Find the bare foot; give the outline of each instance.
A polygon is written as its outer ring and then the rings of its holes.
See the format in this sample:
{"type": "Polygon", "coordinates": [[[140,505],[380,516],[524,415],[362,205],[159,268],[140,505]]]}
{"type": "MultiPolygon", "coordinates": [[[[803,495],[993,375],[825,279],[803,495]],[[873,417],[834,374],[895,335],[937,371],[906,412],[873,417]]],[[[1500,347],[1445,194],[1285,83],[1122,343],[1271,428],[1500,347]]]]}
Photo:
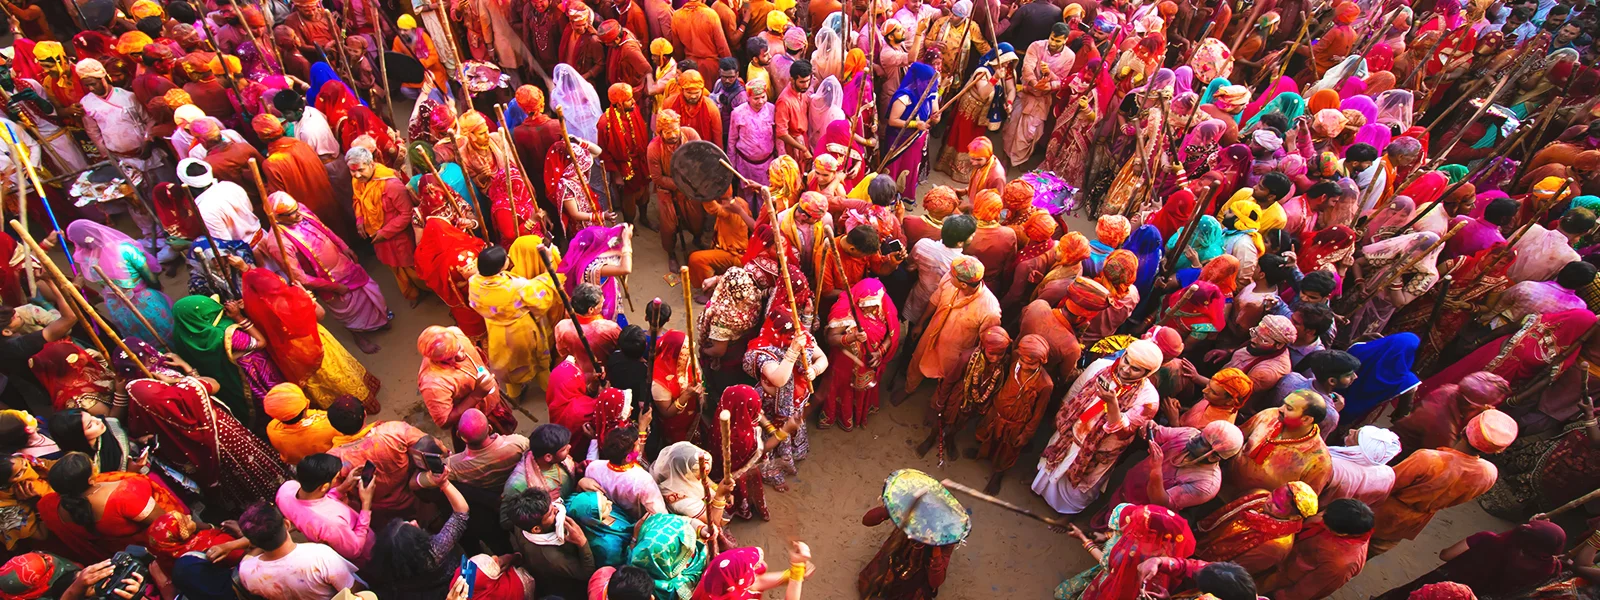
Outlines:
{"type": "Polygon", "coordinates": [[[773,485],[774,490],[781,493],[785,493],[791,490],[790,489],[786,482],[780,482],[773,485]]]}
{"type": "Polygon", "coordinates": [[[917,446],[916,451],[919,457],[925,457],[928,452],[931,451],[937,440],[937,429],[932,433],[921,443],[917,446]]]}
{"type": "Polygon", "coordinates": [[[984,489],[985,494],[994,495],[998,493],[1002,486],[1004,473],[1000,472],[996,472],[991,475],[984,489]]]}
{"type": "Polygon", "coordinates": [[[669,271],[673,272],[677,272],[681,269],[681,265],[676,257],[676,253],[672,253],[669,257],[669,271]]]}
{"type": "Polygon", "coordinates": [[[366,354],[374,354],[380,351],[381,347],[370,339],[365,334],[351,332],[359,350],[366,354]]]}

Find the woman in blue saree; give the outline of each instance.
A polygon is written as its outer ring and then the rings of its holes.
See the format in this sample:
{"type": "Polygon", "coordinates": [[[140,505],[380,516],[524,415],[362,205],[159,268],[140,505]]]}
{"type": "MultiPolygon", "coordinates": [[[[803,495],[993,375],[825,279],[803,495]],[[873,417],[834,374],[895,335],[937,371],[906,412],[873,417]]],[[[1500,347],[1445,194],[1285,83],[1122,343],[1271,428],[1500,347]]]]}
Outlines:
{"type": "Polygon", "coordinates": [[[106,286],[115,286],[129,302],[123,302],[111,289],[106,289],[104,296],[111,320],[124,335],[131,335],[157,345],[165,345],[171,338],[173,330],[172,300],[159,290],[160,282],[156,275],[160,270],[160,264],[132,238],[115,229],[86,220],[78,220],[66,226],[66,234],[73,247],[73,257],[88,280],[106,286]],[[151,326],[148,330],[141,322],[140,316],[151,326]]]}

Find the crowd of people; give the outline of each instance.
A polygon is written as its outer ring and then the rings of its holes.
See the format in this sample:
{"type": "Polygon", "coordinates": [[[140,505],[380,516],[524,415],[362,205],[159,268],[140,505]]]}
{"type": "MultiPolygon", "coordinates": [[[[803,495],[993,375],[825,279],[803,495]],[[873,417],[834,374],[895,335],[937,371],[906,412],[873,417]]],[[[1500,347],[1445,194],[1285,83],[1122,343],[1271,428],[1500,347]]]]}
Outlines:
{"type": "Polygon", "coordinates": [[[1437,567],[1380,598],[1422,600],[1600,597],[1600,521],[1585,520],[1600,487],[1600,431],[1589,378],[1600,371],[1600,12],[1587,0],[808,0],[320,1],[119,0],[110,8],[47,0],[1,0],[13,37],[0,52],[0,214],[17,219],[0,242],[0,534],[0,598],[735,600],[774,594],[797,600],[816,566],[804,541],[775,559],[729,535],[730,522],[770,519],[765,494],[789,492],[817,429],[865,430],[884,403],[926,402],[919,456],[986,461],[983,492],[907,468],[891,472],[862,526],[894,525],[856,580],[861,598],[935,598],[973,524],[964,505],[1023,482],[1095,562],[1055,588],[1056,599],[1306,600],[1333,596],[1373,558],[1418,538],[1438,513],[1473,501],[1515,527],[1475,534],[1443,550],[1437,567]],[[451,317],[419,333],[416,391],[438,435],[380,415],[380,380],[366,369],[401,297],[414,309],[433,294],[451,317]],[[633,304],[634,232],[657,231],[677,299],[633,304]],[[186,295],[173,300],[162,281],[187,270],[186,295]]]}

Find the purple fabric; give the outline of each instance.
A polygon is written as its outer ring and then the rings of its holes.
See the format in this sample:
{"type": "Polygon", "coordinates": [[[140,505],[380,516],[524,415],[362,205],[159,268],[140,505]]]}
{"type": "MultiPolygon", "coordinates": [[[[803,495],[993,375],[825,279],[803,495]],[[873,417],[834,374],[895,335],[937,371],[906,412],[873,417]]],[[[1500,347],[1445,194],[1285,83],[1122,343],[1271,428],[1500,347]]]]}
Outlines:
{"type": "MultiPolygon", "coordinates": [[[[623,230],[623,225],[611,227],[592,226],[584,229],[573,237],[558,269],[561,274],[566,277],[565,286],[570,295],[577,285],[586,281],[586,275],[594,261],[604,254],[615,249],[612,243],[618,243],[623,230]]],[[[613,318],[616,313],[617,283],[614,277],[606,277],[600,285],[605,297],[603,315],[609,319],[613,318]]]]}
{"type": "Polygon", "coordinates": [[[1388,126],[1379,123],[1369,122],[1358,130],[1354,139],[1354,143],[1366,143],[1380,149],[1386,147],[1393,138],[1388,126]]]}
{"type": "MultiPolygon", "coordinates": [[[[1377,123],[1378,108],[1375,102],[1369,97],[1365,95],[1357,95],[1343,100],[1340,106],[1340,110],[1356,110],[1366,117],[1368,124],[1372,124],[1377,123]]],[[[1384,146],[1378,146],[1381,150],[1384,146]]]]}
{"type": "Polygon", "coordinates": [[[1452,223],[1452,228],[1455,223],[1464,219],[1468,222],[1459,232],[1448,241],[1440,259],[1445,260],[1459,256],[1469,256],[1506,240],[1498,227],[1479,218],[1457,217],[1452,223]]]}
{"type": "Polygon", "coordinates": [[[86,277],[93,281],[101,280],[90,267],[97,265],[111,278],[119,280],[137,279],[140,275],[129,271],[122,256],[122,245],[125,243],[144,252],[147,267],[154,273],[160,273],[160,263],[132,238],[117,230],[88,220],[77,220],[66,226],[66,237],[73,245],[73,258],[86,277]]]}

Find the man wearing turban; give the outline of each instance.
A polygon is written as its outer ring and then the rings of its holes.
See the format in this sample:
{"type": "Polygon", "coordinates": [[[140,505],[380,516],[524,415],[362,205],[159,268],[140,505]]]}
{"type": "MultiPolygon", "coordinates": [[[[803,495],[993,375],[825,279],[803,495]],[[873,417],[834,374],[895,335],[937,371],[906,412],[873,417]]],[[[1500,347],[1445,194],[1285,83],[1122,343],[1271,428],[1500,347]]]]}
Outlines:
{"type": "Polygon", "coordinates": [[[976,202],[977,195],[984,190],[992,190],[999,193],[1006,184],[1006,173],[1003,165],[995,154],[992,141],[986,136],[979,135],[968,144],[967,151],[972,169],[971,176],[966,189],[962,194],[971,202],[976,202]]]}
{"type": "Polygon", "coordinates": [[[1126,448],[1156,414],[1160,401],[1158,393],[1148,378],[1162,364],[1163,356],[1159,347],[1148,339],[1131,342],[1118,358],[1101,358],[1090,364],[1071,386],[1055,419],[1056,430],[1039,461],[1037,474],[1031,486],[1055,511],[1069,515],[1079,514],[1100,495],[1110,471],[1126,448]]]}
{"type": "Polygon", "coordinates": [[[293,11],[282,23],[299,35],[302,45],[301,51],[310,57],[313,49],[331,48],[337,41],[337,30],[334,29],[331,14],[326,11],[317,0],[293,0],[293,11]]]}
{"type": "Polygon", "coordinates": [[[1302,44],[1297,53],[1311,58],[1314,77],[1321,78],[1330,69],[1337,65],[1351,53],[1358,36],[1352,25],[1361,15],[1361,8],[1357,3],[1349,0],[1341,0],[1334,6],[1333,15],[1335,25],[1312,44],[1302,44]]]}
{"type": "Polygon", "coordinates": [[[985,412],[977,430],[976,439],[980,445],[979,458],[992,460],[992,473],[985,489],[988,494],[998,493],[1005,473],[1015,465],[1022,451],[1031,441],[1046,411],[1053,387],[1053,378],[1045,371],[1050,352],[1049,342],[1041,335],[1025,334],[1018,341],[1014,354],[1002,367],[1006,375],[985,412]]]}
{"type": "Polygon", "coordinates": [[[258,247],[296,281],[312,292],[330,315],[347,327],[364,353],[372,353],[378,348],[367,339],[366,334],[381,329],[389,323],[391,313],[382,292],[342,237],[329,228],[319,216],[284,192],[278,191],[269,195],[265,207],[276,227],[271,231],[262,231],[258,247]]]}
{"type": "Polygon", "coordinates": [[[1472,418],[1467,424],[1463,436],[1450,447],[1419,450],[1394,467],[1395,483],[1388,497],[1374,508],[1376,524],[1370,545],[1370,556],[1376,556],[1389,550],[1403,540],[1415,539],[1439,511],[1472,501],[1492,488],[1499,474],[1494,464],[1481,457],[1485,454],[1496,454],[1508,448],[1517,438],[1518,426],[1516,420],[1496,409],[1489,409],[1472,418]]]}
{"type": "MultiPolygon", "coordinates": [[[[719,108],[709,100],[705,79],[698,70],[679,73],[677,80],[679,90],[677,94],[670,95],[663,104],[664,109],[675,111],[680,116],[682,126],[692,129],[703,139],[721,146],[723,138],[723,124],[719,108]]],[[[715,74],[715,61],[712,66],[715,74]]]]}
{"type": "Polygon", "coordinates": [[[598,36],[596,14],[583,2],[574,1],[566,3],[568,22],[561,39],[559,57],[560,62],[570,65],[586,80],[592,83],[600,82],[606,66],[606,51],[598,36]]]}
{"type": "MultiPolygon", "coordinates": [[[[606,49],[605,79],[613,84],[622,83],[629,85],[634,101],[635,108],[646,111],[643,102],[647,95],[646,90],[655,83],[653,70],[646,56],[643,44],[634,32],[615,20],[607,20],[598,27],[598,38],[606,49]]],[[[635,6],[633,13],[642,14],[635,6]]],[[[622,0],[630,5],[633,0],[622,0]]],[[[611,99],[613,105],[617,102],[611,99]]]]}
{"type": "Polygon", "coordinates": [[[1254,383],[1245,372],[1237,368],[1228,367],[1219,371],[1212,376],[1202,389],[1200,401],[1183,413],[1178,422],[1187,427],[1202,428],[1213,422],[1223,421],[1232,424],[1236,421],[1238,411],[1249,401],[1255,389],[1254,383]]]}
{"type": "MultiPolygon", "coordinates": [[[[1121,486],[1113,493],[1106,510],[1123,503],[1160,505],[1176,511],[1204,504],[1215,497],[1221,485],[1221,462],[1233,457],[1242,449],[1243,435],[1231,422],[1215,421],[1199,429],[1191,427],[1163,427],[1152,422],[1147,425],[1150,455],[1130,469],[1121,486]]],[[[1103,521],[1097,517],[1095,522],[1097,529],[1103,521]]]]}
{"type": "Polygon", "coordinates": [[[1350,498],[1371,506],[1376,506],[1389,496],[1395,482],[1395,472],[1388,464],[1401,453],[1403,447],[1399,435],[1387,429],[1369,425],[1349,430],[1344,438],[1345,446],[1330,446],[1329,451],[1333,459],[1332,478],[1319,497],[1324,502],[1331,502],[1337,499],[1350,498]]]}
{"type": "Polygon", "coordinates": [[[1011,268],[1015,262],[1019,246],[1017,232],[1000,224],[1003,212],[1003,203],[1000,193],[994,189],[984,189],[972,197],[972,216],[977,220],[977,229],[969,239],[964,249],[964,253],[981,261],[985,268],[985,284],[992,290],[1007,290],[1010,283],[1011,268]]]}
{"type": "Polygon", "coordinates": [[[1249,330],[1249,341],[1245,346],[1234,351],[1226,366],[1236,368],[1248,374],[1257,393],[1272,390],[1284,376],[1292,370],[1288,346],[1297,338],[1297,331],[1290,318],[1275,313],[1263,317],[1259,324],[1249,330]]]}
{"type": "MultiPolygon", "coordinates": [[[[1002,223],[1016,232],[1019,242],[1030,240],[1025,229],[1030,217],[1037,213],[1049,214],[1042,209],[1037,208],[1032,205],[1035,195],[1035,186],[1021,177],[1007,182],[1000,191],[1005,214],[1002,223]]],[[[1054,234],[1053,228],[1050,235],[1054,234]]]]}
{"type": "Polygon", "coordinates": [[[1032,294],[1038,283],[1059,260],[1056,250],[1057,241],[1053,237],[1059,227],[1055,217],[1044,211],[1037,211],[1029,215],[1021,226],[1012,228],[1024,243],[1016,258],[1016,264],[1008,290],[1001,302],[1006,310],[1013,311],[1030,300],[1032,294]]]}
{"type": "Polygon", "coordinates": [[[205,111],[207,115],[222,121],[229,129],[235,129],[242,125],[238,120],[238,110],[229,92],[218,79],[210,63],[213,56],[209,53],[191,53],[183,59],[182,66],[185,76],[190,80],[181,87],[191,96],[193,104],[205,111]]]}
{"type": "Polygon", "coordinates": [[[603,114],[598,124],[598,140],[602,149],[602,161],[611,184],[621,190],[621,199],[616,204],[626,222],[637,223],[649,221],[644,211],[648,203],[646,192],[650,179],[646,161],[646,149],[650,142],[650,135],[636,103],[639,96],[629,83],[615,82],[607,90],[610,106],[603,114]]]}
{"type": "Polygon", "coordinates": [[[277,451],[284,462],[291,466],[296,465],[307,456],[324,452],[333,447],[333,441],[339,434],[330,424],[326,410],[309,409],[309,400],[301,388],[293,383],[282,383],[273,387],[263,398],[263,408],[266,415],[272,419],[267,425],[268,440],[277,451]]]}
{"type": "Polygon", "coordinates": [[[959,457],[954,437],[972,418],[983,416],[997,399],[1009,370],[1011,337],[1004,328],[994,324],[980,333],[978,346],[964,352],[958,363],[962,366],[961,370],[940,381],[930,403],[935,415],[932,430],[916,450],[919,456],[925,456],[937,443],[939,447],[938,459],[941,463],[959,457]]]}
{"type": "Polygon", "coordinates": [[[1299,390],[1286,397],[1281,406],[1261,411],[1240,426],[1246,437],[1244,452],[1224,464],[1224,485],[1221,497],[1230,500],[1254,489],[1275,489],[1292,481],[1302,481],[1319,494],[1331,477],[1331,458],[1317,424],[1327,416],[1327,400],[1315,391],[1299,390]]]}
{"type": "MultiPolygon", "coordinates": [[[[402,14],[397,21],[398,34],[391,44],[391,51],[415,58],[424,67],[437,90],[449,90],[449,75],[442,55],[430,34],[417,26],[415,18],[408,14],[402,14]]],[[[422,83],[402,83],[402,91],[412,98],[420,95],[422,83]]]]}
{"type": "MultiPolygon", "coordinates": [[[[677,57],[691,59],[703,80],[716,77],[720,57],[732,56],[724,24],[719,14],[702,0],[690,0],[672,14],[670,39],[678,51],[677,57]]],[[[709,140],[720,140],[720,136],[711,136],[705,131],[700,132],[709,140]]]]}
{"type": "MultiPolygon", "coordinates": [[[[915,32],[910,38],[918,41],[915,54],[919,56],[924,49],[936,48],[942,57],[941,79],[945,82],[941,90],[941,98],[951,97],[972,52],[981,56],[991,49],[986,37],[977,29],[979,25],[970,18],[973,8],[973,0],[962,0],[952,4],[950,14],[933,19],[921,18],[911,23],[902,21],[909,31],[915,32]]],[[[909,3],[902,12],[913,10],[909,3]]],[[[900,20],[898,12],[895,19],[900,20]]]]}
{"type": "Polygon", "coordinates": [[[83,96],[88,93],[75,71],[74,65],[66,55],[62,44],[54,41],[44,41],[36,44],[33,49],[33,58],[44,71],[43,81],[38,82],[44,86],[47,99],[51,101],[62,115],[75,122],[81,111],[77,105],[83,96]]]}
{"type": "Polygon", "coordinates": [[[928,303],[933,308],[913,328],[907,339],[919,339],[911,358],[904,386],[893,399],[897,405],[926,379],[942,380],[947,377],[959,377],[963,366],[960,359],[978,345],[980,333],[1000,323],[999,301],[984,283],[984,264],[974,257],[962,255],[953,258],[949,273],[941,282],[928,303]]]}
{"type": "MultiPolygon", "coordinates": [[[[1053,305],[1047,298],[1038,298],[1026,305],[1021,312],[1019,330],[1022,335],[1036,334],[1047,342],[1049,349],[1046,365],[1057,382],[1069,381],[1077,370],[1083,347],[1077,339],[1077,331],[1084,319],[1073,313],[1074,306],[1062,301],[1053,305]]],[[[1068,282],[1075,283],[1075,279],[1068,282]]]]}
{"type": "Polygon", "coordinates": [[[350,170],[355,194],[354,209],[360,233],[371,240],[378,258],[393,272],[402,295],[415,307],[421,300],[421,293],[427,287],[415,270],[415,239],[411,224],[412,210],[416,203],[414,195],[392,168],[375,162],[372,154],[368,149],[356,147],[346,152],[345,161],[350,170]]]}
{"type": "Polygon", "coordinates": [[[336,203],[331,182],[317,153],[306,143],[285,134],[283,122],[275,115],[261,114],[253,117],[252,126],[258,138],[267,144],[267,156],[260,165],[264,181],[269,192],[281,191],[303,203],[342,239],[354,239],[356,232],[344,209],[336,203]]]}
{"type": "Polygon", "coordinates": [[[649,142],[646,152],[646,163],[656,199],[662,246],[669,256],[669,270],[677,270],[680,264],[674,251],[680,229],[689,237],[687,253],[698,247],[698,239],[704,227],[704,209],[700,202],[692,201],[680,192],[672,176],[672,156],[684,143],[702,139],[695,129],[682,126],[681,120],[675,111],[666,108],[657,114],[655,120],[656,136],[649,142]]]}
{"type": "MultiPolygon", "coordinates": [[[[83,122],[86,133],[107,158],[114,160],[125,170],[131,172],[151,172],[166,166],[163,153],[149,153],[149,131],[153,123],[132,92],[125,89],[113,87],[105,69],[99,61],[89,58],[81,61],[75,67],[76,73],[88,92],[82,98],[80,107],[83,112],[83,122]]],[[[167,248],[164,235],[158,235],[161,226],[151,214],[141,209],[130,209],[119,203],[101,205],[108,212],[128,212],[143,233],[143,238],[156,237],[161,260],[177,260],[167,248]]],[[[148,194],[154,184],[154,177],[144,177],[136,183],[142,194],[148,194]]]]}

